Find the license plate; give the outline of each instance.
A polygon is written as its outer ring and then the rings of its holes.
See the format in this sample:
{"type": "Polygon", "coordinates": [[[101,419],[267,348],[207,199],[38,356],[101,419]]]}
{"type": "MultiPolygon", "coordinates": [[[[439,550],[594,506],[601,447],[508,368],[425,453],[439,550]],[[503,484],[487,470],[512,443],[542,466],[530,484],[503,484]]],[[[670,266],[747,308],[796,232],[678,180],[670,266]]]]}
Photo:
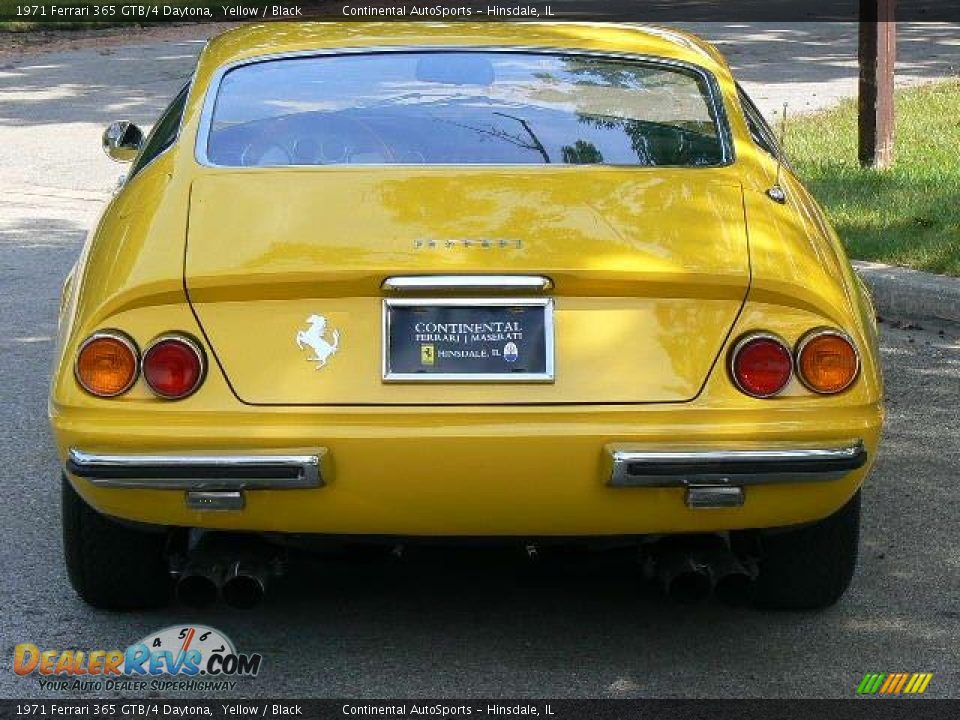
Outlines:
{"type": "Polygon", "coordinates": [[[498,299],[390,299],[384,301],[384,348],[383,379],[387,381],[462,382],[553,382],[554,376],[553,300],[548,298],[498,299]]]}

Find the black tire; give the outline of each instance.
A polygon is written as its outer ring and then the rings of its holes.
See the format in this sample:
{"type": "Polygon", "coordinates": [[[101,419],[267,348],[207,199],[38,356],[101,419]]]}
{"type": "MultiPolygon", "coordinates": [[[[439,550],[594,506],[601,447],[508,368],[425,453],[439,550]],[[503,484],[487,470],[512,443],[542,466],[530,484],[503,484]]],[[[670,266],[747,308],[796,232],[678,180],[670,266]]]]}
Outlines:
{"type": "Polygon", "coordinates": [[[834,605],[847,589],[854,574],[858,555],[861,495],[859,490],[840,510],[820,521],[793,529],[779,529],[761,532],[759,538],[759,571],[757,582],[756,604],[760,607],[775,609],[818,609],[834,605]]]}
{"type": "Polygon", "coordinates": [[[62,476],[62,521],[64,556],[70,582],[77,594],[87,603],[96,608],[114,610],[131,610],[161,607],[169,604],[172,588],[165,552],[169,533],[144,531],[119,523],[100,514],[87,505],[66,479],[62,476]]]}

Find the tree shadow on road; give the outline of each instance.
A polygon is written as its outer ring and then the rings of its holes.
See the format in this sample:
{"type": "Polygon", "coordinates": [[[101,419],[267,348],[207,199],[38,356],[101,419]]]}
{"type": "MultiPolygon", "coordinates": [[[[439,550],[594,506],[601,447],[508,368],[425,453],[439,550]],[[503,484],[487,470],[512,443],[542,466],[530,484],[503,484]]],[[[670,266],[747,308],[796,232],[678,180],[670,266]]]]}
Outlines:
{"type": "Polygon", "coordinates": [[[182,41],[148,49],[131,46],[121,46],[82,51],[47,53],[0,61],[0,125],[22,126],[67,123],[92,123],[103,125],[117,119],[129,119],[144,125],[151,124],[181,86],[190,79],[202,41],[182,41]]]}
{"type": "MultiPolygon", "coordinates": [[[[0,60],[0,124],[12,125],[85,122],[103,124],[121,117],[149,125],[180,86],[189,80],[203,40],[155,44],[147,47],[118,45],[96,49],[40,54],[0,60]]],[[[685,23],[680,25],[714,42],[730,61],[740,79],[755,84],[801,83],[815,90],[820,85],[840,79],[856,77],[856,23],[717,23],[685,23]]],[[[930,79],[956,73],[960,65],[960,24],[940,23],[901,23],[898,28],[899,72],[912,77],[930,79]]],[[[572,37],[579,32],[571,27],[572,37]]]]}
{"type": "MultiPolygon", "coordinates": [[[[799,82],[814,85],[857,75],[857,23],[814,22],[810,23],[688,23],[681,26],[701,35],[716,45],[734,68],[740,80],[759,83],[799,82]]],[[[899,23],[897,31],[898,73],[929,79],[954,75],[960,68],[960,23],[899,23]]]]}

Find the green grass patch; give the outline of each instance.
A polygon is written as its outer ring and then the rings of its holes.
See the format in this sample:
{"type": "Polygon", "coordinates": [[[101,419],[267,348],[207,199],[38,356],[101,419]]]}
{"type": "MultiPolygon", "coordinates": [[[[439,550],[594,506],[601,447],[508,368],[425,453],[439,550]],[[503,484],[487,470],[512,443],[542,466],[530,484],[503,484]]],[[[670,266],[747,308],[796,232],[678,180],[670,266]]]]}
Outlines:
{"type": "Polygon", "coordinates": [[[894,168],[882,171],[860,169],[857,159],[857,130],[856,103],[851,100],[832,110],[800,118],[789,123],[787,149],[795,169],[823,206],[852,257],[960,276],[960,79],[896,92],[896,144],[894,168]]]}

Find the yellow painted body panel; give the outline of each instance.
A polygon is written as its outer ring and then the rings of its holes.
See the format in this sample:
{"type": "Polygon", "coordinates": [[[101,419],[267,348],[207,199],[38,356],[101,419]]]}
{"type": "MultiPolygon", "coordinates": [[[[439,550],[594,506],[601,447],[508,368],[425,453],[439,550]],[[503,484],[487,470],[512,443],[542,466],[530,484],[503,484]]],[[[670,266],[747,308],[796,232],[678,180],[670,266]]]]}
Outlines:
{"type": "Polygon", "coordinates": [[[605,484],[609,471],[602,448],[608,442],[629,442],[660,448],[682,447],[747,448],[784,438],[812,444],[864,436],[871,455],[877,447],[877,407],[835,410],[829,429],[821,429],[822,409],[749,411],[674,409],[647,410],[591,406],[580,408],[504,408],[495,413],[469,408],[328,411],[322,416],[290,408],[233,412],[230,424],[206,421],[194,414],[169,413],[162,420],[130,414],[114,425],[75,423],[61,426],[61,437],[85,441],[87,447],[112,451],[181,450],[184,445],[209,451],[228,451],[236,448],[298,452],[324,445],[331,457],[329,485],[315,490],[247,491],[247,508],[237,513],[197,512],[187,508],[179,491],[105,490],[75,478],[74,484],[87,501],[107,514],[146,522],[187,526],[289,532],[387,535],[610,535],[706,531],[791,524],[824,517],[843,504],[862,482],[866,467],[837,482],[748,487],[744,507],[730,510],[691,510],[685,507],[683,489],[608,488],[605,484]],[[140,433],[137,420],[145,422],[150,430],[140,433]]]}
{"type": "Polygon", "coordinates": [[[883,423],[882,390],[872,309],[821,209],[786,170],[787,205],[777,205],[763,194],[775,177],[775,162],[751,142],[728,69],[718,53],[690,36],[669,31],[588,24],[380,25],[247,25],[212,41],[200,58],[177,143],[134,177],[106,208],[65,288],[49,414],[61,459],[73,448],[106,453],[235,453],[328,451],[328,486],[312,490],[248,492],[243,512],[189,511],[179,491],[104,489],[71,477],[82,497],[106,514],[150,523],[289,532],[427,535],[588,535],[702,531],[787,525],[823,517],[840,507],[864,481],[870,465],[833,482],[748,488],[742,509],[688,510],[679,489],[609,489],[606,444],[744,449],[770,443],[803,446],[863,440],[872,464],[883,423]],[[713,74],[723,95],[736,157],[731,166],[713,169],[565,168],[247,170],[204,168],[193,157],[201,107],[211,77],[223,64],[265,54],[323,48],[408,45],[536,46],[644,54],[695,63],[713,74]],[[549,385],[403,386],[380,383],[380,282],[392,274],[465,273],[542,273],[554,279],[557,308],[557,382],[549,385]],[[76,349],[91,331],[120,328],[142,347],[160,334],[175,329],[197,337],[212,361],[201,391],[179,403],[157,400],[140,381],[124,396],[106,401],[84,394],[72,376],[76,349]],[[735,340],[750,330],[772,331],[792,345],[810,328],[840,327],[861,351],[861,375],[847,393],[817,397],[794,380],[777,398],[748,398],[732,387],[724,359],[735,340]],[[320,372],[295,347],[292,333],[316,310],[344,332],[343,350],[320,372]],[[413,249],[418,235],[443,240],[455,232],[527,240],[514,254],[461,248],[448,254],[413,249]],[[311,205],[307,196],[319,190],[337,202],[311,205]]]}
{"type": "Polygon", "coordinates": [[[193,183],[185,272],[190,299],[217,357],[239,398],[254,404],[562,403],[659,402],[690,400],[698,393],[740,309],[749,283],[749,262],[740,188],[725,171],[696,174],[674,170],[644,173],[613,168],[584,173],[567,166],[553,172],[494,169],[331,169],[221,173],[193,183]],[[494,387],[478,385],[392,385],[381,382],[382,281],[387,276],[423,273],[544,274],[554,280],[557,382],[494,387]],[[340,349],[320,374],[293,341],[296,333],[314,313],[322,313],[341,334],[340,349]],[[470,241],[470,247],[445,245],[450,238],[470,241]]]}

